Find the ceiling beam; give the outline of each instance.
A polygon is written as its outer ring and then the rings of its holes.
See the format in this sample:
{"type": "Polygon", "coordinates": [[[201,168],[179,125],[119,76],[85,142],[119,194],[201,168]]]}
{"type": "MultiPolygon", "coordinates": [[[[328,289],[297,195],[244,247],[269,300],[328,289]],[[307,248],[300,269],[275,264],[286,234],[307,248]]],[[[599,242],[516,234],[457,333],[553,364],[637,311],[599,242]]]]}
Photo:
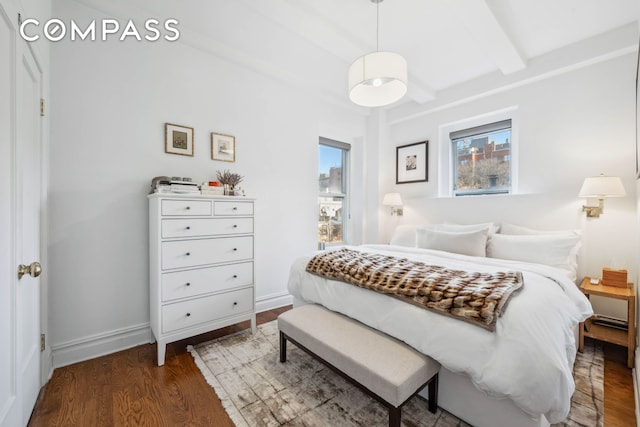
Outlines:
{"type": "Polygon", "coordinates": [[[504,75],[523,70],[526,66],[526,61],[513,42],[506,33],[498,20],[491,10],[486,0],[459,0],[454,2],[447,2],[448,6],[456,10],[455,13],[459,18],[462,25],[469,33],[470,40],[473,40],[485,53],[501,71],[504,75]]]}

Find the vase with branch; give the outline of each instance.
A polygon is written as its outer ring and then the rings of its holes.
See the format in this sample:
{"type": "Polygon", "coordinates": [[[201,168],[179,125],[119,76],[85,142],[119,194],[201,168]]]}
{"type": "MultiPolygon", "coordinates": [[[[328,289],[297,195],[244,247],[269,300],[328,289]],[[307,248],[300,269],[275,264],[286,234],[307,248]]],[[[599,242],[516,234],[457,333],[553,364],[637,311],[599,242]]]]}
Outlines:
{"type": "Polygon", "coordinates": [[[229,170],[225,170],[221,172],[217,171],[216,175],[217,179],[224,187],[225,191],[225,195],[235,195],[235,190],[237,185],[244,180],[242,176],[236,173],[230,172],[229,170]]]}

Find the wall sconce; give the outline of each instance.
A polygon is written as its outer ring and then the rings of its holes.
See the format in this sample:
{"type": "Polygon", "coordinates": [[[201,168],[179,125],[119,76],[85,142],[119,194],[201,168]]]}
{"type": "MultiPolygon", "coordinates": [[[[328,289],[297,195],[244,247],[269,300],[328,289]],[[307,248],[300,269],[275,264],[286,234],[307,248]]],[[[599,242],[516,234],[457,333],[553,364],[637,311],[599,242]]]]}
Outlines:
{"type": "Polygon", "coordinates": [[[391,207],[391,215],[403,216],[403,211],[402,207],[403,205],[401,197],[399,193],[386,193],[384,196],[382,205],[391,207]]]}
{"type": "Polygon", "coordinates": [[[598,198],[598,206],[589,206],[583,205],[582,209],[586,214],[587,217],[598,217],[603,213],[604,205],[604,199],[610,197],[622,197],[626,195],[626,193],[622,183],[620,177],[604,176],[603,174],[593,177],[586,177],[578,196],[588,198],[598,198]]]}

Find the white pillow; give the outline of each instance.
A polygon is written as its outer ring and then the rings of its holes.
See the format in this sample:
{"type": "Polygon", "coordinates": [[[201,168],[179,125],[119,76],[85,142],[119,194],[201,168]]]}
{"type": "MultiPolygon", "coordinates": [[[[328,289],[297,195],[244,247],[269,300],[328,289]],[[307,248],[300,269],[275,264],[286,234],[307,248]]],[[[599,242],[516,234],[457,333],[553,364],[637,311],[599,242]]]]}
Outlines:
{"type": "Polygon", "coordinates": [[[557,235],[561,234],[572,235],[581,235],[581,230],[537,230],[525,227],[507,223],[502,223],[500,229],[500,234],[511,235],[539,235],[548,234],[557,235]]]}
{"type": "Polygon", "coordinates": [[[419,226],[413,225],[399,225],[395,229],[390,241],[390,245],[404,246],[409,247],[416,247],[416,228],[419,226]]]}
{"type": "Polygon", "coordinates": [[[571,279],[576,281],[577,261],[577,253],[581,243],[581,236],[575,234],[558,234],[518,235],[496,234],[491,236],[488,242],[487,257],[530,262],[547,265],[564,270],[571,279]]]}
{"type": "Polygon", "coordinates": [[[488,234],[490,235],[495,233],[499,231],[499,226],[495,224],[490,222],[491,223],[467,224],[452,224],[450,223],[438,224],[434,226],[434,229],[440,231],[465,232],[477,231],[482,230],[488,230],[488,234]]]}
{"type": "Polygon", "coordinates": [[[475,231],[459,232],[434,230],[427,227],[416,228],[416,240],[418,248],[432,249],[473,256],[485,257],[488,233],[488,229],[483,229],[475,231]]]}

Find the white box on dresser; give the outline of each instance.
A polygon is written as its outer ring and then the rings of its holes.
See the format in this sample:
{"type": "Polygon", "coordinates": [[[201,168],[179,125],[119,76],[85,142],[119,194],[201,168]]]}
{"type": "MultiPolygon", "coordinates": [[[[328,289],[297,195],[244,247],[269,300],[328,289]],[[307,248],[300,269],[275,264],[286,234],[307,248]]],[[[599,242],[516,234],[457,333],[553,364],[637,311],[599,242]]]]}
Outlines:
{"type": "Polygon", "coordinates": [[[150,325],[157,344],[158,366],[164,365],[166,344],[246,320],[250,320],[252,332],[256,330],[254,279],[254,200],[242,197],[206,196],[171,194],[150,194],[149,200],[150,282],[150,325]]]}

